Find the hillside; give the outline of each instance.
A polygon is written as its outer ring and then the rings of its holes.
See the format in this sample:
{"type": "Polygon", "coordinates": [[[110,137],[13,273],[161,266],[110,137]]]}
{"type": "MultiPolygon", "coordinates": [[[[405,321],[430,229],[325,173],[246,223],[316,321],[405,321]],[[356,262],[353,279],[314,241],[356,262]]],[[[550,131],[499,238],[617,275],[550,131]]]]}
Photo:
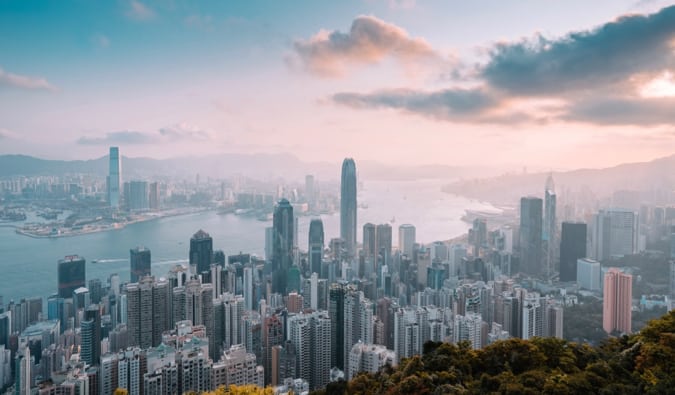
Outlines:
{"type": "MultiPolygon", "coordinates": [[[[622,164],[614,167],[599,169],[582,169],[564,172],[552,172],[558,194],[572,194],[577,197],[590,196],[601,199],[609,198],[614,191],[625,190],[640,191],[646,200],[653,200],[656,195],[675,190],[675,155],[647,162],[622,164]]],[[[515,204],[521,196],[532,195],[538,196],[542,195],[548,173],[540,173],[524,174],[506,174],[492,178],[463,180],[455,182],[445,187],[444,191],[468,197],[495,203],[511,205],[515,204]]]]}

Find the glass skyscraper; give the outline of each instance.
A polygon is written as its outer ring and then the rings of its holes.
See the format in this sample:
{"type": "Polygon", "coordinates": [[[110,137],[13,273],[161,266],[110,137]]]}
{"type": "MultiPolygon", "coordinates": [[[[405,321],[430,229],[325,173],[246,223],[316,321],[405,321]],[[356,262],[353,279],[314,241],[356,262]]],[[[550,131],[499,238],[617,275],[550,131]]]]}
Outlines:
{"type": "Polygon", "coordinates": [[[357,220],[357,193],[356,170],[355,163],[352,158],[347,158],[343,161],[341,177],[340,230],[340,234],[345,243],[345,247],[349,256],[354,257],[356,246],[357,220]]]}
{"type": "Polygon", "coordinates": [[[121,164],[118,147],[110,147],[109,156],[109,174],[107,179],[108,183],[108,202],[112,208],[119,208],[120,202],[121,169],[121,164]]]}
{"type": "Polygon", "coordinates": [[[287,282],[288,271],[293,262],[294,226],[293,207],[287,199],[281,199],[274,208],[273,221],[273,248],[272,271],[272,278],[273,292],[283,294],[287,292],[286,288],[287,282]]]}
{"type": "Polygon", "coordinates": [[[543,204],[542,199],[534,197],[522,197],[520,204],[520,271],[533,276],[541,274],[542,270],[542,209],[543,204]]]}

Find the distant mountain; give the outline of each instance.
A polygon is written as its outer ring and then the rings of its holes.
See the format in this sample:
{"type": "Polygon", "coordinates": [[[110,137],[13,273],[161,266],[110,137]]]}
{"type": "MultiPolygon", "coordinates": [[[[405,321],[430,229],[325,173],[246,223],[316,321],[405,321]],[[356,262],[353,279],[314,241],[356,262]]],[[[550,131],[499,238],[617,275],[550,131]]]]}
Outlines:
{"type": "MultiPolygon", "coordinates": [[[[122,157],[122,169],[124,178],[137,177],[155,177],[172,175],[192,177],[198,174],[202,177],[225,177],[235,175],[241,175],[255,179],[266,180],[281,178],[289,180],[302,180],[306,174],[313,174],[323,181],[339,181],[340,175],[341,163],[317,162],[305,162],[292,154],[220,154],[200,157],[188,157],[168,159],[134,158],[122,157]]],[[[0,155],[0,177],[23,175],[31,176],[42,175],[91,174],[103,177],[108,173],[108,156],[96,159],[67,161],[59,160],[46,160],[24,155],[0,155]]],[[[357,161],[357,169],[360,177],[368,179],[393,180],[406,180],[422,178],[451,179],[471,176],[475,177],[493,174],[487,168],[471,168],[437,165],[415,166],[393,166],[371,161],[357,161]]]]}
{"type": "Polygon", "coordinates": [[[564,172],[522,174],[505,174],[497,177],[457,181],[445,187],[444,191],[499,204],[513,205],[517,203],[520,197],[528,195],[539,196],[543,195],[546,178],[552,173],[558,195],[570,194],[580,197],[588,196],[597,199],[609,199],[615,191],[627,191],[636,192],[645,200],[667,200],[675,189],[675,154],[648,162],[623,164],[609,168],[597,169],[582,169],[564,172]]]}

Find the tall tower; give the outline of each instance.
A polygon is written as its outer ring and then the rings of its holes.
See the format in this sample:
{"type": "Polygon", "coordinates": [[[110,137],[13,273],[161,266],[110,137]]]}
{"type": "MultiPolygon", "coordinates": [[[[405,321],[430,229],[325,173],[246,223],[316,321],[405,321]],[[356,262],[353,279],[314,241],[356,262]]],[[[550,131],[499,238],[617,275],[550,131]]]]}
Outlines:
{"type": "Polygon", "coordinates": [[[91,304],[85,311],[84,319],[81,323],[81,359],[85,361],[88,365],[98,365],[99,363],[101,346],[101,318],[98,306],[91,304]]]}
{"type": "MultiPolygon", "coordinates": [[[[391,256],[392,244],[392,227],[388,224],[379,224],[376,228],[376,254],[383,256],[383,263],[388,264],[391,256]]],[[[351,349],[347,351],[348,353],[351,349]]]]}
{"type": "Polygon", "coordinates": [[[151,275],[151,251],[144,247],[137,247],[130,250],[130,282],[134,283],[139,281],[142,277],[151,275]]]}
{"type": "Polygon", "coordinates": [[[371,257],[376,255],[376,226],[371,223],[367,223],[363,225],[363,250],[366,257],[371,257]]]}
{"type": "Polygon", "coordinates": [[[355,253],[356,243],[357,211],[357,186],[355,161],[351,158],[345,158],[342,165],[341,183],[340,230],[341,237],[344,241],[348,256],[353,257],[355,253]]]}
{"type": "Polygon", "coordinates": [[[273,221],[273,245],[272,276],[273,292],[282,294],[286,293],[288,271],[293,262],[294,228],[293,207],[287,199],[281,199],[274,208],[273,221]]]}
{"type": "Polygon", "coordinates": [[[542,199],[534,197],[522,197],[520,207],[520,271],[533,276],[541,274],[542,262],[542,199]]]}
{"type": "Polygon", "coordinates": [[[120,156],[119,155],[119,147],[110,147],[109,156],[109,165],[108,188],[108,202],[113,209],[119,208],[120,200],[120,186],[122,182],[121,176],[122,176],[120,156]]]}
{"type": "Polygon", "coordinates": [[[551,174],[549,174],[546,183],[545,191],[543,233],[543,239],[545,246],[545,261],[546,265],[545,272],[546,278],[550,280],[553,272],[554,266],[555,249],[557,236],[556,217],[556,209],[557,199],[554,182],[551,174]]]}
{"type": "Polygon", "coordinates": [[[608,333],[615,331],[628,334],[631,333],[632,317],[631,313],[632,301],[632,276],[622,272],[617,268],[609,268],[604,277],[603,302],[603,329],[608,333]]]}
{"type": "Polygon", "coordinates": [[[196,232],[190,240],[189,261],[190,266],[193,271],[193,274],[200,274],[206,271],[210,271],[210,267],[213,259],[213,241],[209,234],[200,229],[198,232],[196,232]]]}
{"type": "Polygon", "coordinates": [[[321,277],[322,269],[322,259],[324,244],[324,232],[322,219],[311,219],[309,230],[309,265],[311,273],[316,273],[321,277]]]}
{"type": "Polygon", "coordinates": [[[82,287],[85,287],[85,259],[75,255],[70,255],[61,260],[58,261],[58,294],[60,298],[71,298],[75,290],[82,287]]]}
{"type": "Polygon", "coordinates": [[[562,222],[562,228],[560,250],[560,281],[577,281],[577,260],[586,257],[586,250],[587,228],[585,223],[562,222]]]}
{"type": "Polygon", "coordinates": [[[410,258],[414,257],[413,256],[413,250],[416,239],[416,229],[413,225],[409,224],[403,224],[399,226],[399,249],[402,254],[406,255],[410,258]]]}

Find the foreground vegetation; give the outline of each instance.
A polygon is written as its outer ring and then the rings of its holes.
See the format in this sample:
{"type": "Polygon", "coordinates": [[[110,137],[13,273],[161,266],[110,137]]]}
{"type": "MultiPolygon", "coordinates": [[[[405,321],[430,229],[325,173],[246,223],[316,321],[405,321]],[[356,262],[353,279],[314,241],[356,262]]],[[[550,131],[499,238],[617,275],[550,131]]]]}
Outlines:
{"type": "Polygon", "coordinates": [[[599,347],[550,338],[539,338],[529,341],[514,339],[495,343],[481,350],[472,350],[467,342],[456,345],[445,343],[427,343],[423,355],[407,359],[394,369],[389,368],[376,374],[361,374],[349,382],[332,383],[324,390],[315,392],[319,394],[458,394],[485,393],[522,394],[559,394],[582,393],[613,394],[675,394],[675,310],[662,317],[652,321],[638,334],[605,340],[599,347]]]}

